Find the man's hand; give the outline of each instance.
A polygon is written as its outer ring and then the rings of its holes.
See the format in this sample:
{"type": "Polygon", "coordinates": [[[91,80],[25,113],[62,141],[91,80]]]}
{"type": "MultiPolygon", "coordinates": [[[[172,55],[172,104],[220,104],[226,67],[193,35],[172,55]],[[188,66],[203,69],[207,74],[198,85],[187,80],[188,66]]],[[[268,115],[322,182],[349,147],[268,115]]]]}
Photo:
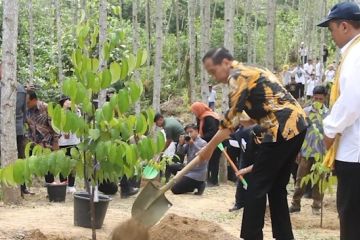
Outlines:
{"type": "Polygon", "coordinates": [[[326,148],[327,150],[330,149],[330,148],[332,145],[335,139],[336,138],[330,138],[325,135],[324,136],[324,141],[323,139],[326,148]]]}

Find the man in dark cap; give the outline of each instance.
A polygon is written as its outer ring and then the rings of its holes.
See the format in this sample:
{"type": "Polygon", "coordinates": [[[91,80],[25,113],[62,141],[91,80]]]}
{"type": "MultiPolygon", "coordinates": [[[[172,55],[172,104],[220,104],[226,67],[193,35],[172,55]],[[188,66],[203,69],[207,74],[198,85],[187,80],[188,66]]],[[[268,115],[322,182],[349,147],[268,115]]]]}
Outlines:
{"type": "Polygon", "coordinates": [[[359,82],[360,70],[360,9],[357,4],[348,2],[343,2],[335,5],[330,11],[328,15],[318,26],[323,27],[328,27],[335,43],[341,50],[342,57],[337,71],[331,93],[330,99],[331,113],[324,119],[323,124],[325,136],[324,141],[326,146],[329,150],[324,162],[330,167],[334,166],[338,178],[337,197],[337,206],[340,222],[340,240],[352,240],[359,239],[360,233],[360,223],[359,219],[360,213],[360,113],[360,86],[359,82]]]}

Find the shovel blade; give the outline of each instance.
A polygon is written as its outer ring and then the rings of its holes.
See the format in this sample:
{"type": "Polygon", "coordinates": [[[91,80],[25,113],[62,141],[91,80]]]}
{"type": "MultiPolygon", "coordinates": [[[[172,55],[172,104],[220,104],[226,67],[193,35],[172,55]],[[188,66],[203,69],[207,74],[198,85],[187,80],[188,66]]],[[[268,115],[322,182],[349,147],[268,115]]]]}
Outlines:
{"type": "Polygon", "coordinates": [[[172,205],[172,204],[165,196],[152,182],[148,182],[147,184],[139,194],[135,200],[132,209],[131,213],[133,218],[146,227],[150,227],[156,224],[163,216],[166,212],[172,205]]]}

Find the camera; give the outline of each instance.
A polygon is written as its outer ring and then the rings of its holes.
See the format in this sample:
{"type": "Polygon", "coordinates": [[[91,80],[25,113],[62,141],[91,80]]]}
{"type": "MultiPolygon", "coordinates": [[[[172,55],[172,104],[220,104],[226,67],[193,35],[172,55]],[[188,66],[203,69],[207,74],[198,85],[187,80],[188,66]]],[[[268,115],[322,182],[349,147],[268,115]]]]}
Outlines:
{"type": "Polygon", "coordinates": [[[184,138],[186,142],[188,142],[192,139],[191,138],[190,136],[185,136],[185,138],[184,138]]]}

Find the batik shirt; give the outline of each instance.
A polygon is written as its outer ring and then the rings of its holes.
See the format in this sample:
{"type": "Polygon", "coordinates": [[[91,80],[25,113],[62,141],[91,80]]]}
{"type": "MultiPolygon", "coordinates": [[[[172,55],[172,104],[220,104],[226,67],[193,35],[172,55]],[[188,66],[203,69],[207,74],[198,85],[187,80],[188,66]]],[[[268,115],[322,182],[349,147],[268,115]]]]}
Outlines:
{"type": "Polygon", "coordinates": [[[301,132],[305,130],[308,126],[305,113],[301,107],[288,91],[284,88],[278,79],[269,71],[254,67],[249,67],[235,61],[233,61],[230,74],[228,79],[230,90],[229,99],[230,97],[230,108],[221,124],[221,128],[233,128],[239,125],[239,120],[244,119],[243,111],[253,120],[262,127],[263,131],[258,141],[262,143],[271,142],[276,142],[278,139],[278,133],[282,134],[283,139],[288,140],[296,136],[301,132]]]}
{"type": "Polygon", "coordinates": [[[44,147],[52,148],[56,145],[57,147],[59,136],[53,129],[51,125],[51,121],[48,115],[47,110],[47,105],[39,100],[37,106],[28,109],[26,116],[26,121],[29,127],[29,131],[28,136],[29,140],[44,147]]]}

